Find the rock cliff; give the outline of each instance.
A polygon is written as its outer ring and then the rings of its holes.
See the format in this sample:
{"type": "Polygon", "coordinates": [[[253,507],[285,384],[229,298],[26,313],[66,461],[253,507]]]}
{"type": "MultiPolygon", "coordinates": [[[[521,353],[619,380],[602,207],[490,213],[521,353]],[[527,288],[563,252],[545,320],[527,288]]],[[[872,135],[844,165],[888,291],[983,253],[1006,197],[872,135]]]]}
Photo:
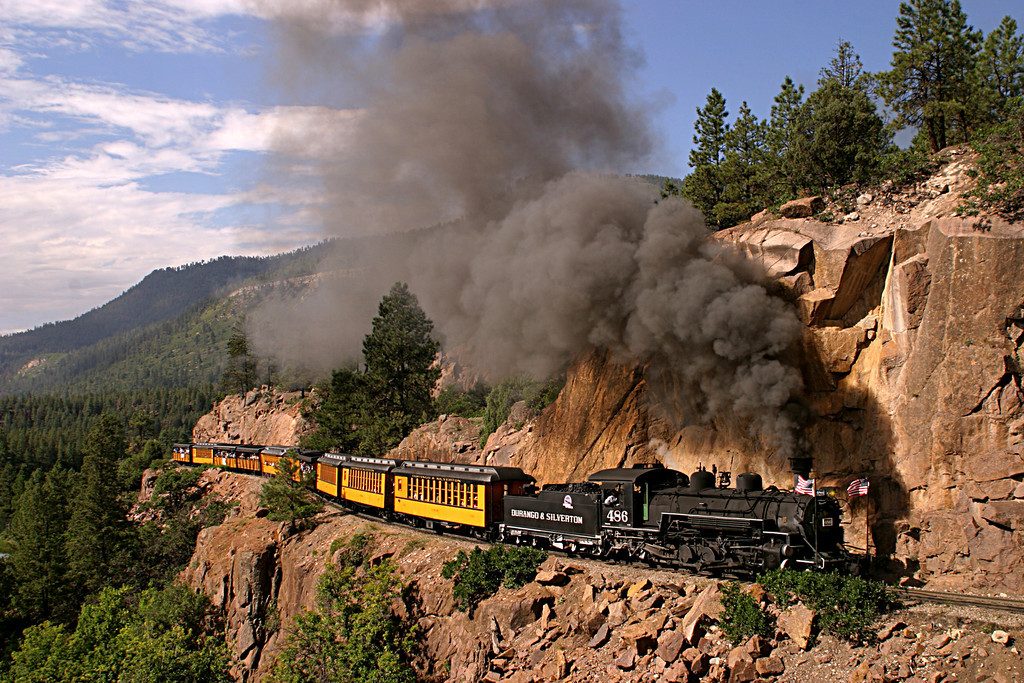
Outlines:
{"type": "Polygon", "coordinates": [[[940,674],[955,673],[961,681],[985,675],[1008,682],[1024,663],[1014,643],[1024,632],[1024,618],[972,611],[951,615],[933,607],[918,607],[891,615],[880,626],[878,647],[856,645],[816,632],[814,612],[802,606],[771,605],[757,586],[746,588],[764,608],[778,617],[778,631],[770,638],[756,637],[733,647],[716,624],[722,610],[717,581],[627,566],[549,557],[532,583],[515,590],[503,588],[480,604],[472,617],[455,609],[450,581],[441,577],[441,565],[472,545],[464,540],[368,522],[334,509],[322,514],[314,530],[294,533],[257,515],[259,477],[208,470],[201,482],[207,493],[238,504],[223,524],[203,530],[183,580],[207,594],[224,613],[228,646],[235,659],[234,676],[241,681],[265,680],[294,616],[314,606],[317,580],[333,557],[332,544],[357,532],[371,533],[370,559],[393,558],[407,587],[405,602],[394,607],[418,627],[419,653],[414,665],[419,680],[467,683],[479,681],[680,681],[827,680],[856,681],[904,679],[944,680],[940,674]]]}
{"type": "Polygon", "coordinates": [[[301,414],[302,401],[306,396],[305,392],[281,392],[266,386],[248,391],[245,395],[231,394],[215,405],[211,412],[201,417],[193,429],[193,442],[211,442],[293,446],[298,444],[301,437],[309,431],[309,426],[301,414]]]}

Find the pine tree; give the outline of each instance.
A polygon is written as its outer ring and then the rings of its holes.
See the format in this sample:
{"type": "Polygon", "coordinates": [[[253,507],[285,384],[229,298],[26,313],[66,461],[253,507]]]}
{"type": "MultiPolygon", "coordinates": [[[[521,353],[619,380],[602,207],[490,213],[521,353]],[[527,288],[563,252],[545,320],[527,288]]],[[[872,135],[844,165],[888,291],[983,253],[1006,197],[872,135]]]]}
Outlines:
{"type": "Polygon", "coordinates": [[[795,196],[799,188],[792,158],[795,137],[799,133],[798,120],[803,100],[804,90],[803,86],[796,86],[788,75],[783,82],[771,110],[767,133],[767,143],[769,180],[772,203],[786,200],[795,196]]]}
{"type": "Polygon", "coordinates": [[[382,299],[370,333],[364,338],[363,349],[365,368],[363,372],[343,369],[334,372],[330,384],[322,386],[318,403],[307,413],[318,429],[303,441],[303,446],[320,450],[335,449],[370,454],[381,454],[394,446],[414,428],[433,417],[432,391],[441,372],[435,363],[440,344],[432,337],[433,324],[419,306],[416,298],[404,283],[396,283],[382,299]]]}
{"type": "Polygon", "coordinates": [[[275,475],[264,483],[260,496],[260,505],[269,509],[268,518],[274,521],[287,521],[294,528],[300,520],[308,519],[323,509],[323,502],[312,493],[313,484],[312,477],[316,475],[302,473],[298,462],[290,452],[277,462],[275,475]]]}
{"type": "Polygon", "coordinates": [[[890,71],[879,74],[882,95],[898,116],[898,123],[923,127],[933,153],[945,147],[954,131],[963,139],[967,138],[974,123],[974,67],[980,36],[968,23],[958,0],[910,0],[901,3],[893,43],[894,49],[890,71]]]}
{"type": "Polygon", "coordinates": [[[865,88],[865,82],[863,64],[859,55],[855,52],[851,43],[845,40],[840,40],[836,46],[835,55],[828,65],[819,71],[819,86],[828,82],[833,81],[845,88],[865,88]]]}
{"type": "Polygon", "coordinates": [[[728,131],[725,142],[725,157],[720,171],[723,184],[722,199],[714,208],[714,220],[717,225],[728,227],[748,218],[754,213],[766,206],[770,200],[765,175],[768,157],[767,150],[767,126],[753,115],[747,103],[742,102],[736,120],[728,131]]]}
{"type": "Polygon", "coordinates": [[[131,551],[129,526],[126,519],[127,509],[120,499],[116,475],[118,459],[124,456],[126,449],[125,427],[114,415],[104,413],[86,437],[83,463],[67,529],[66,548],[69,561],[69,578],[72,586],[83,596],[96,591],[118,576],[117,570],[127,562],[126,554],[131,551]]]}
{"type": "Polygon", "coordinates": [[[866,182],[874,177],[882,157],[889,145],[889,137],[869,95],[860,59],[849,42],[840,40],[830,65],[820,71],[819,88],[809,96],[797,115],[788,158],[791,173],[802,188],[821,191],[853,181],[866,182]]]}
{"type": "Polygon", "coordinates": [[[993,30],[985,39],[977,61],[978,79],[990,118],[995,119],[1005,112],[1007,102],[1012,98],[1024,95],[1024,36],[1017,33],[1018,27],[1016,22],[1011,16],[1005,16],[998,27],[993,30]]]}
{"type": "Polygon", "coordinates": [[[373,433],[365,434],[361,449],[380,452],[398,443],[412,429],[432,417],[433,406],[432,391],[441,373],[435,362],[441,345],[432,337],[433,325],[405,283],[396,283],[380,302],[377,316],[373,319],[372,328],[363,343],[367,395],[373,400],[372,406],[375,416],[373,433]]]}
{"type": "Polygon", "coordinates": [[[802,108],[798,123],[800,133],[795,139],[792,154],[793,169],[801,186],[818,191],[852,182],[866,182],[872,179],[889,141],[883,122],[876,112],[875,105],[863,89],[842,87],[838,81],[828,81],[812,94],[802,108]]]}
{"type": "Polygon", "coordinates": [[[698,108],[693,139],[694,147],[689,154],[689,165],[693,170],[684,180],[681,193],[688,199],[702,212],[709,223],[714,223],[714,207],[722,201],[724,186],[721,169],[725,156],[726,135],[728,131],[726,101],[718,89],[712,88],[703,108],[698,108]]]}
{"type": "Polygon", "coordinates": [[[44,475],[39,469],[34,473],[16,502],[8,533],[13,546],[10,558],[11,573],[15,584],[13,606],[25,617],[33,622],[48,618],[66,619],[73,615],[74,607],[66,602],[67,584],[65,577],[67,562],[64,545],[64,535],[67,525],[67,496],[74,480],[72,473],[57,468],[44,475]]]}
{"type": "Polygon", "coordinates": [[[237,325],[228,340],[227,347],[229,359],[222,380],[225,391],[242,394],[255,386],[257,379],[257,361],[251,353],[243,322],[237,325]]]}

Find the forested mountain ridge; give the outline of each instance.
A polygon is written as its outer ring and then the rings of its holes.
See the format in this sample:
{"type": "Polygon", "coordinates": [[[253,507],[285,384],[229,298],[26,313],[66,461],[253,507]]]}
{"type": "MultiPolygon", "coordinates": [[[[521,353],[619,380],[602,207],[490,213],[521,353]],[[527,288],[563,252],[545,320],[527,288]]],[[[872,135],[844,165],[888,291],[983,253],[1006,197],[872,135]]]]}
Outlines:
{"type": "Polygon", "coordinates": [[[0,338],[0,394],[49,391],[131,389],[146,386],[177,386],[213,383],[223,369],[223,358],[210,351],[226,340],[234,323],[243,315],[244,300],[258,294],[259,285],[315,272],[326,247],[326,243],[271,257],[222,257],[205,262],[154,271],[115,299],[72,320],[50,323],[32,330],[0,338]],[[243,289],[243,297],[228,296],[243,289]]]}

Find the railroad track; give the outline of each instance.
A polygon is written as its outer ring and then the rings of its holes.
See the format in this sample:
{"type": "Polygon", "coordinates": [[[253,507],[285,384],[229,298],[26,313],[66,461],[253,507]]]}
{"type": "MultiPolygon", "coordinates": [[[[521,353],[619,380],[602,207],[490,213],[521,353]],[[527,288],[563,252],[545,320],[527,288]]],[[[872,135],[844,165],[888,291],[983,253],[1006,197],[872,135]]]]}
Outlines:
{"type": "Polygon", "coordinates": [[[1024,613],[1024,600],[1020,599],[950,593],[912,588],[899,589],[899,596],[908,601],[912,601],[983,608],[1016,613],[1024,613]]]}

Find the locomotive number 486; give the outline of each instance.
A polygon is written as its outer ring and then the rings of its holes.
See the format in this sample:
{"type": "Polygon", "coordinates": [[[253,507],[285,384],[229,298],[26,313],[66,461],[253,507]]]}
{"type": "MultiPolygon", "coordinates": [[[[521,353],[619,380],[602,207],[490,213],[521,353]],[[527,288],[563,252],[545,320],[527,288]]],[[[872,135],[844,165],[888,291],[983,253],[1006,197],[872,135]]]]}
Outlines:
{"type": "Polygon", "coordinates": [[[628,523],[628,511],[624,510],[613,510],[608,510],[606,518],[609,523],[628,523]]]}

